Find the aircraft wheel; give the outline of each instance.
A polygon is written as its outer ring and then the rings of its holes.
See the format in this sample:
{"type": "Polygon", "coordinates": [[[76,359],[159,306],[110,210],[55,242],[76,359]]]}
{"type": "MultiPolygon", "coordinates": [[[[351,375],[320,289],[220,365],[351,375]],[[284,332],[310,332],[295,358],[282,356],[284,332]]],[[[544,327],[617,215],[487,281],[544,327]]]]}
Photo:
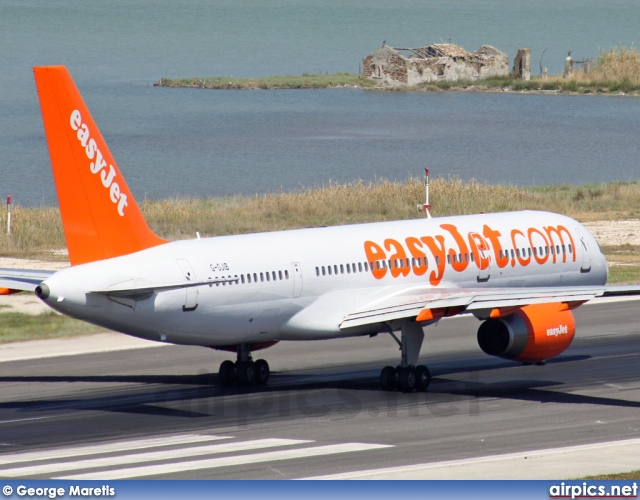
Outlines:
{"type": "Polygon", "coordinates": [[[270,374],[270,369],[267,361],[263,359],[260,359],[255,362],[254,366],[255,378],[255,383],[261,385],[266,384],[269,378],[270,374]]]}
{"type": "Polygon", "coordinates": [[[218,374],[220,382],[222,386],[230,386],[234,384],[236,380],[235,364],[231,361],[227,360],[221,363],[218,374]]]}
{"type": "Polygon", "coordinates": [[[396,385],[395,374],[396,370],[391,366],[387,366],[382,369],[380,376],[380,383],[383,390],[390,391],[394,389],[396,385]]]}
{"type": "Polygon", "coordinates": [[[237,362],[235,366],[238,384],[243,385],[252,385],[255,381],[255,364],[251,361],[243,361],[241,362],[237,362]]]}
{"type": "Polygon", "coordinates": [[[400,389],[404,392],[413,392],[416,387],[416,376],[415,371],[413,367],[402,367],[399,372],[398,381],[398,385],[400,389]]]}
{"type": "Polygon", "coordinates": [[[431,380],[431,376],[429,371],[427,367],[423,365],[420,365],[415,368],[416,390],[421,391],[426,391],[429,385],[431,380]]]}

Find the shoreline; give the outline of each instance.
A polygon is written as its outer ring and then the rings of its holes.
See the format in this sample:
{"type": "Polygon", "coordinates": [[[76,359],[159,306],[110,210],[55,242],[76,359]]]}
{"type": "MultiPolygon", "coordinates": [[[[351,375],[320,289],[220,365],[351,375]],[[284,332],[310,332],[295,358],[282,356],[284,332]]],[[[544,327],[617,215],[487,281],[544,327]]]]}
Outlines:
{"type": "Polygon", "coordinates": [[[265,90],[342,89],[405,92],[480,92],[545,95],[583,95],[629,97],[640,97],[640,85],[633,85],[626,81],[601,82],[594,80],[563,79],[561,75],[554,75],[544,80],[539,77],[534,77],[530,80],[520,80],[509,77],[474,81],[442,81],[427,83],[415,86],[400,86],[378,85],[374,81],[365,79],[356,74],[338,73],[333,75],[305,74],[298,76],[282,76],[247,78],[221,77],[161,79],[152,85],[157,87],[220,90],[265,90]],[[630,90],[620,90],[625,88],[630,90]]]}

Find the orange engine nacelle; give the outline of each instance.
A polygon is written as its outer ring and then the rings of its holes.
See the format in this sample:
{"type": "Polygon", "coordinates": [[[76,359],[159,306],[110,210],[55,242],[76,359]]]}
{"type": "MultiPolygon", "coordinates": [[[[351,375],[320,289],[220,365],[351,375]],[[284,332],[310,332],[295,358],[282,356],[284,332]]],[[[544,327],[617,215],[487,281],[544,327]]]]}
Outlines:
{"type": "Polygon", "coordinates": [[[523,307],[512,314],[502,318],[489,319],[483,322],[478,331],[477,338],[481,349],[487,354],[513,360],[525,362],[540,362],[559,355],[569,347],[575,335],[575,320],[570,310],[558,303],[536,304],[523,307]]]}

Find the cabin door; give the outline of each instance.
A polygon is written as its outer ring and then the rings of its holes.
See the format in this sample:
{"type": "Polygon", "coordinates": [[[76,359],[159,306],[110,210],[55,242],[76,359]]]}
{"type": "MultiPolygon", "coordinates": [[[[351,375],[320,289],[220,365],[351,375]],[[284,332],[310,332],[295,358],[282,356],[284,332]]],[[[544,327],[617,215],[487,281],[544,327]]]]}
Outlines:
{"type": "Polygon", "coordinates": [[[478,266],[478,271],[477,282],[486,282],[490,279],[491,265],[491,257],[488,245],[484,237],[477,233],[471,233],[469,236],[473,239],[477,247],[480,261],[475,264],[478,266]],[[481,265],[485,265],[485,269],[481,269],[481,265]]]}
{"type": "MultiPolygon", "coordinates": [[[[185,296],[184,303],[181,309],[186,312],[196,310],[198,303],[198,292],[197,287],[185,287],[185,296]]],[[[177,263],[181,269],[184,277],[187,282],[196,282],[196,277],[190,264],[186,259],[177,259],[177,263]]]]}
{"type": "Polygon", "coordinates": [[[292,267],[294,284],[293,297],[295,298],[301,296],[303,282],[302,278],[301,267],[299,263],[293,262],[292,267]]]}
{"type": "MultiPolygon", "coordinates": [[[[581,264],[581,272],[584,273],[591,271],[591,257],[587,240],[585,238],[580,229],[577,229],[576,232],[579,237],[580,243],[579,242],[580,251],[582,255],[581,264]]],[[[576,251],[576,249],[573,250],[576,251]]]]}

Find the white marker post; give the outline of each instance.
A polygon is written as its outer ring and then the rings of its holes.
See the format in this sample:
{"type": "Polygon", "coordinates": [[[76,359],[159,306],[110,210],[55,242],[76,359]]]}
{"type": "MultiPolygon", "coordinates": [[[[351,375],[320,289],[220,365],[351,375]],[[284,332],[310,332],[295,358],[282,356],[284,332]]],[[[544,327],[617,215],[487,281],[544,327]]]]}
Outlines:
{"type": "Polygon", "coordinates": [[[11,195],[8,195],[7,198],[7,234],[11,235],[11,195]]]}
{"type": "Polygon", "coordinates": [[[431,216],[430,212],[431,206],[429,202],[429,169],[425,167],[425,195],[426,197],[425,202],[423,206],[423,209],[428,219],[431,219],[431,216]]]}

